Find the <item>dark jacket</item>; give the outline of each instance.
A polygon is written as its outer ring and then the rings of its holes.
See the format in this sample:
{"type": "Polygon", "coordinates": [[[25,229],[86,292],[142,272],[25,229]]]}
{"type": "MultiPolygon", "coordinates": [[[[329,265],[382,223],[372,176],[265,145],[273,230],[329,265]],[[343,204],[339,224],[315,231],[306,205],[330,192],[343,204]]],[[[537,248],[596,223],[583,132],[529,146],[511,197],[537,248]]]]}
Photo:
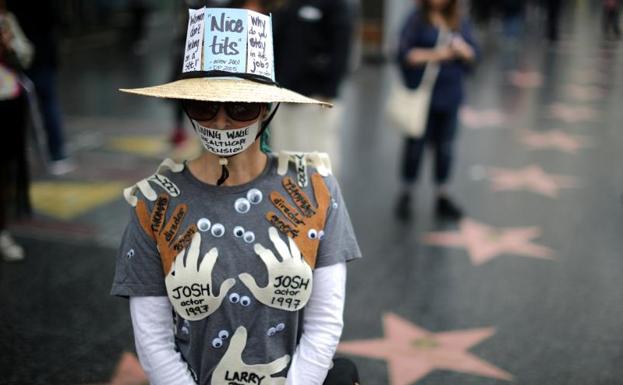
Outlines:
{"type": "Polygon", "coordinates": [[[333,98],[337,96],[339,86],[347,71],[354,20],[353,11],[347,0],[293,0],[273,14],[275,66],[276,79],[280,85],[305,95],[312,95],[333,98]]]}
{"type": "MultiPolygon", "coordinates": [[[[405,85],[409,88],[414,89],[418,87],[421,81],[425,66],[414,67],[406,63],[406,55],[413,48],[434,48],[436,44],[439,30],[421,17],[418,12],[414,11],[410,15],[403,27],[400,38],[398,53],[398,60],[405,85]]],[[[463,84],[465,75],[470,69],[470,65],[460,60],[441,62],[440,70],[431,97],[431,109],[437,111],[450,111],[458,108],[463,100],[464,88],[463,84]]],[[[477,45],[472,35],[470,23],[463,19],[459,30],[451,33],[460,34],[464,40],[478,53],[477,45]]]]}
{"type": "Polygon", "coordinates": [[[7,0],[7,8],[14,13],[20,24],[25,34],[35,47],[35,55],[30,69],[36,69],[41,68],[52,69],[56,68],[58,63],[57,50],[57,26],[58,22],[57,13],[57,9],[53,0],[49,0],[33,2],[18,0],[7,0]]]}

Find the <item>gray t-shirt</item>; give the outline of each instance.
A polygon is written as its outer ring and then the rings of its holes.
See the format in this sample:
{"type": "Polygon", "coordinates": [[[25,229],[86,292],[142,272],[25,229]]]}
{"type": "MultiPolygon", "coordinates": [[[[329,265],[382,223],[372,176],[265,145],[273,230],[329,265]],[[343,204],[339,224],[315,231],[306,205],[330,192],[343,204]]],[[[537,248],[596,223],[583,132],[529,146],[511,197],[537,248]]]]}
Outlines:
{"type": "Polygon", "coordinates": [[[267,364],[294,353],[301,327],[301,312],[312,290],[312,268],[328,266],[361,257],[360,252],[338,184],[332,175],[322,177],[311,167],[303,174],[290,166],[286,175],[279,175],[276,155],[270,155],[262,174],[247,184],[232,187],[208,185],[196,179],[186,166],[181,172],[168,171],[156,175],[151,184],[159,198],[153,202],[138,194],[138,205],[132,212],[120,246],[111,294],[124,297],[135,296],[168,296],[174,308],[175,344],[200,385],[210,384],[213,372],[217,383],[239,384],[266,383],[269,375],[285,376],[288,367],[278,364],[256,370],[246,365],[267,364]]]}

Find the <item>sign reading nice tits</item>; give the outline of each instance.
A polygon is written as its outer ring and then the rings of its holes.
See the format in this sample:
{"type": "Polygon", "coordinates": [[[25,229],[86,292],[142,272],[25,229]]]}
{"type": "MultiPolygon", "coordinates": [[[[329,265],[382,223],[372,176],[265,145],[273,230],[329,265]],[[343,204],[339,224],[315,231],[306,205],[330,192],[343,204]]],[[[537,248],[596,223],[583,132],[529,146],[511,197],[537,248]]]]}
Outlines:
{"type": "Polygon", "coordinates": [[[274,81],[274,71],[272,31],[272,21],[271,17],[253,11],[241,9],[205,8],[190,10],[184,58],[182,72],[203,71],[224,71],[234,73],[244,73],[266,77],[274,81]]]}

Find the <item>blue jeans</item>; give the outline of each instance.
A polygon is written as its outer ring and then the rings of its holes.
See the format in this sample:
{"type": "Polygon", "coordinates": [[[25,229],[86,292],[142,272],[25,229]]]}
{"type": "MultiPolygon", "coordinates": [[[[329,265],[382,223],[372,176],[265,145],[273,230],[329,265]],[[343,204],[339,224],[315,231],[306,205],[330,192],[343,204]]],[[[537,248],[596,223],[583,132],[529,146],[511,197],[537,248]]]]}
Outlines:
{"type": "Polygon", "coordinates": [[[402,177],[403,181],[410,184],[416,182],[418,178],[424,149],[426,144],[430,145],[434,152],[435,161],[434,180],[437,185],[443,185],[449,180],[450,176],[454,152],[454,139],[456,135],[457,127],[457,118],[458,112],[456,109],[451,111],[430,111],[426,129],[423,137],[417,139],[409,138],[405,139],[402,167],[402,177]]]}
{"type": "Polygon", "coordinates": [[[64,135],[60,107],[57,95],[56,78],[56,71],[51,68],[33,68],[26,73],[34,83],[37,94],[45,130],[47,135],[47,142],[50,157],[52,161],[64,159],[66,156],[64,146],[64,135]]]}

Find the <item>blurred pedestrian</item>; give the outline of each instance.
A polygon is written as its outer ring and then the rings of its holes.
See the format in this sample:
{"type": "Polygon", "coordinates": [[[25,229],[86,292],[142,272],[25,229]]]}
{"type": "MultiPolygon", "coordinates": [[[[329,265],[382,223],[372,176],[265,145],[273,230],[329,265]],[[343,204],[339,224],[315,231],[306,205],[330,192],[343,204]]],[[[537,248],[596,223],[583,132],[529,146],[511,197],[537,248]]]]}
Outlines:
{"type": "Polygon", "coordinates": [[[329,102],[334,105],[332,110],[320,112],[317,106],[282,105],[271,126],[271,146],[276,150],[289,150],[297,152],[310,152],[317,151],[329,153],[334,169],[339,171],[340,139],[339,127],[342,115],[342,106],[339,100],[339,90],[348,70],[356,13],[350,0],[289,0],[274,13],[275,53],[277,80],[280,84],[304,95],[329,102]]]}
{"type": "Polygon", "coordinates": [[[47,141],[50,159],[49,172],[54,175],[61,175],[75,170],[75,165],[67,157],[65,150],[64,130],[61,110],[57,93],[57,76],[58,62],[57,51],[58,47],[57,28],[57,11],[52,0],[42,0],[35,3],[17,0],[7,0],[8,9],[14,13],[23,29],[26,36],[33,44],[36,53],[31,66],[26,72],[27,76],[33,81],[41,109],[44,125],[47,135],[47,141]]]}
{"type": "Polygon", "coordinates": [[[553,42],[558,40],[559,36],[559,23],[560,15],[562,7],[563,0],[545,0],[546,10],[546,24],[547,38],[553,42]]]}
{"type": "Polygon", "coordinates": [[[435,159],[434,179],[436,186],[436,212],[439,216],[450,219],[460,219],[464,211],[449,197],[448,188],[454,153],[454,145],[457,128],[457,118],[459,107],[463,99],[463,78],[476,58],[477,47],[472,35],[470,23],[461,15],[458,0],[422,0],[419,7],[411,13],[403,27],[400,38],[398,58],[405,84],[409,89],[417,88],[421,82],[426,63],[440,63],[439,71],[432,93],[428,119],[424,134],[421,138],[405,138],[401,169],[402,189],[396,207],[396,215],[402,220],[410,219],[412,207],[412,193],[418,177],[425,146],[430,145],[434,151],[435,159]],[[437,44],[438,37],[442,31],[448,36],[447,41],[437,44]]]}
{"type": "Polygon", "coordinates": [[[3,137],[0,146],[0,254],[5,261],[18,261],[24,259],[24,252],[22,247],[18,245],[9,233],[7,227],[10,215],[22,216],[30,213],[29,186],[29,175],[26,152],[27,122],[26,116],[27,108],[25,93],[20,81],[24,68],[28,66],[32,60],[33,50],[32,46],[23,33],[14,15],[7,11],[4,0],[0,0],[0,117],[2,119],[3,137]]]}
{"type": "Polygon", "coordinates": [[[503,0],[501,4],[501,9],[504,37],[508,39],[514,40],[520,37],[523,27],[523,20],[525,4],[525,0],[503,0]]]}
{"type": "Polygon", "coordinates": [[[603,31],[606,37],[610,36],[610,33],[612,33],[615,39],[619,39],[621,34],[619,22],[620,6],[620,0],[603,0],[603,31]]]}

